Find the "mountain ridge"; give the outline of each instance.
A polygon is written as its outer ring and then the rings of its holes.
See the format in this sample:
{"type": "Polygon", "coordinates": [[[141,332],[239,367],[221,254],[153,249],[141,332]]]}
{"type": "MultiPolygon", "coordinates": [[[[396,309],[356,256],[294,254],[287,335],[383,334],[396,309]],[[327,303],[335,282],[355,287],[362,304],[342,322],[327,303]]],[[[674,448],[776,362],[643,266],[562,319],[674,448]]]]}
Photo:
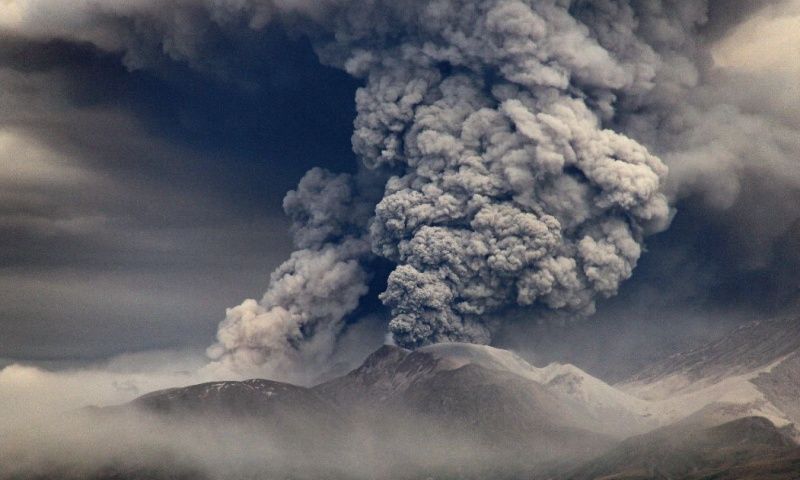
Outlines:
{"type": "MultiPolygon", "coordinates": [[[[766,366],[753,355],[744,356],[742,366],[735,363],[736,354],[749,348],[742,338],[774,346],[775,336],[751,333],[762,324],[754,323],[739,328],[706,349],[715,355],[682,354],[671,372],[664,366],[649,370],[660,374],[636,376],[637,381],[657,384],[677,371],[706,372],[694,381],[704,383],[694,390],[680,391],[674,396],[659,399],[638,397],[629,384],[609,385],[573,365],[556,363],[541,367],[533,366],[511,351],[473,344],[439,344],[412,351],[389,345],[382,346],[348,374],[308,388],[261,380],[247,380],[242,385],[255,390],[284,388],[313,396],[341,415],[344,422],[384,422],[389,416],[393,419],[371,435],[442,438],[472,437],[468,446],[462,446],[460,462],[476,470],[481,462],[469,463],[469,452],[482,452],[483,462],[500,459],[509,472],[550,472],[552,477],[572,480],[594,478],[601,474],[608,478],[701,478],[699,473],[754,469],[759,455],[770,460],[768,468],[788,468],[797,452],[797,433],[787,415],[761,393],[771,387],[773,398],[784,401],[783,409],[799,408],[796,397],[787,396],[784,383],[800,389],[793,362],[800,356],[790,352],[766,366]],[[568,452],[565,456],[547,456],[553,449],[568,452]],[[517,460],[523,453],[538,460],[533,462],[517,460]],[[758,405],[751,404],[755,394],[760,400],[758,405]]],[[[204,384],[207,391],[235,391],[234,382],[204,384]]],[[[154,394],[148,394],[132,404],[153,403],[154,394]]],[[[766,347],[757,344],[748,346],[756,353],[766,347]]],[[[175,389],[168,389],[159,395],[175,396],[175,389]]],[[[775,323],[767,323],[767,328],[773,331],[775,323]]],[[[792,345],[791,338],[782,345],[792,345]]]]}
{"type": "Polygon", "coordinates": [[[571,364],[552,363],[544,367],[535,367],[513,352],[488,346],[453,343],[438,344],[411,351],[386,344],[367,357],[361,365],[342,376],[308,388],[308,392],[340,409],[357,403],[366,409],[399,404],[406,400],[404,394],[417,384],[430,386],[431,379],[442,373],[471,365],[516,376],[518,381],[526,381],[542,387],[542,391],[559,399],[564,410],[581,419],[588,430],[620,437],[641,433],[689,418],[708,423],[728,421],[747,416],[763,416],[782,428],[800,421],[800,323],[787,317],[781,319],[747,323],[737,328],[722,338],[705,346],[675,355],[644,370],[626,381],[610,385],[571,364]]]}
{"type": "MultiPolygon", "coordinates": [[[[148,393],[124,405],[84,411],[103,423],[132,429],[135,440],[142,431],[183,432],[176,442],[199,442],[198,451],[207,454],[207,443],[233,456],[207,478],[256,478],[265,471],[297,479],[435,478],[494,479],[542,478],[577,480],[592,478],[645,479],[760,478],[757,472],[776,472],[772,478],[786,480],[800,477],[800,452],[792,419],[800,410],[800,352],[792,352],[795,338],[780,338],[780,322],[747,324],[715,343],[643,372],[632,382],[610,385],[571,364],[532,365],[514,352],[483,345],[448,343],[408,350],[384,344],[347,374],[308,388],[264,379],[210,382],[148,393]],[[243,456],[240,447],[258,454],[243,456]],[[771,355],[758,357],[766,349],[771,355]]],[[[104,472],[80,474],[81,480],[158,478],[159,465],[137,463],[136,455],[132,463],[115,458],[104,472]]],[[[205,478],[188,469],[194,464],[176,453],[160,438],[155,458],[166,465],[165,478],[205,478]]],[[[35,479],[69,478],[70,463],[54,476],[35,479]]],[[[114,426],[110,439],[118,436],[114,426]]]]}

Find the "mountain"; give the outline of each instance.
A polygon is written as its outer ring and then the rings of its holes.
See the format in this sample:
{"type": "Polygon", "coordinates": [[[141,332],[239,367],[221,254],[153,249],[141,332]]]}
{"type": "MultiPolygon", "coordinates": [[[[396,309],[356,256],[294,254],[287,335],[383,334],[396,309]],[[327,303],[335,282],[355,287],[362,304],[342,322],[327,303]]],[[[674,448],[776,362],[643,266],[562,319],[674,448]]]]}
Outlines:
{"type": "Polygon", "coordinates": [[[328,403],[308,389],[285,383],[259,379],[240,381],[225,381],[205,383],[182,388],[173,388],[149,393],[134,400],[130,406],[161,414],[180,415],[189,415],[209,413],[224,414],[231,416],[239,416],[243,415],[265,417],[285,414],[289,411],[302,413],[313,417],[324,416],[331,407],[328,403]]]}
{"type": "MultiPolygon", "coordinates": [[[[425,347],[412,351],[387,345],[374,352],[357,368],[343,376],[309,388],[261,380],[219,382],[157,392],[133,401],[132,406],[172,417],[194,413],[259,417],[282,433],[317,429],[321,432],[357,430],[368,435],[395,435],[413,443],[420,437],[462,439],[464,445],[484,451],[505,452],[511,456],[523,451],[539,463],[589,457],[619,440],[667,426],[711,428],[744,417],[760,416],[791,433],[800,412],[800,326],[790,319],[748,323],[718,341],[655,364],[626,381],[612,386],[572,365],[555,363],[538,368],[512,352],[483,345],[450,343],[425,347]]],[[[316,437],[336,438],[336,432],[316,437]]]]}
{"type": "Polygon", "coordinates": [[[746,416],[764,416],[780,427],[795,423],[800,424],[800,319],[792,316],[777,319],[752,322],[737,328],[719,340],[690,351],[674,355],[645,369],[629,379],[614,385],[620,390],[650,403],[649,412],[662,418],[663,423],[668,424],[690,415],[707,417],[707,422],[720,422],[746,416]]]}
{"type": "Polygon", "coordinates": [[[199,418],[223,424],[230,421],[257,421],[261,427],[272,432],[277,432],[286,437],[314,431],[316,437],[328,435],[346,426],[335,406],[310,389],[285,383],[259,379],[242,381],[227,381],[213,382],[153,392],[140,397],[131,402],[127,407],[176,420],[199,418]]]}
{"type": "Polygon", "coordinates": [[[347,375],[310,388],[260,379],[215,382],[151,392],[125,405],[82,410],[86,417],[56,435],[55,459],[48,457],[46,473],[21,471],[10,477],[16,480],[80,480],[289,478],[296,479],[354,479],[485,478],[502,479],[529,478],[594,458],[632,432],[647,429],[642,418],[627,410],[626,403],[637,401],[572,366],[555,364],[544,368],[536,368],[511,352],[485,346],[450,344],[409,351],[392,346],[383,346],[347,375]],[[69,445],[82,453],[59,456],[66,437],[69,445]]]}
{"type": "Polygon", "coordinates": [[[649,433],[629,438],[607,453],[564,476],[570,480],[613,479],[639,480],[684,479],[741,479],[747,477],[764,480],[768,478],[790,480],[798,478],[800,464],[794,462],[800,458],[800,449],[792,439],[768,420],[761,417],[746,417],[706,429],[695,424],[681,424],[662,428],[649,433]]]}
{"type": "MultiPolygon", "coordinates": [[[[543,368],[534,367],[513,352],[482,345],[451,343],[428,346],[414,351],[403,350],[397,347],[385,346],[366,359],[362,365],[347,375],[313,388],[322,396],[340,405],[364,402],[374,405],[392,405],[398,408],[410,408],[413,412],[432,411],[432,407],[420,402],[433,402],[432,398],[459,395],[463,398],[478,401],[475,391],[480,386],[499,390],[517,389],[514,398],[536,406],[536,414],[542,414],[560,425],[588,430],[597,433],[621,437],[655,428],[655,420],[642,413],[647,403],[618,390],[572,365],[555,363],[543,368]],[[470,390],[465,386],[473,383],[474,389],[470,390]],[[452,382],[455,376],[463,383],[452,382]],[[447,383],[449,389],[442,388],[447,383]]],[[[496,401],[481,410],[485,412],[496,408],[500,403],[496,401]]],[[[511,423],[519,424],[519,417],[511,423]]]]}
{"type": "Polygon", "coordinates": [[[480,345],[452,344],[422,348],[413,352],[392,346],[383,346],[367,358],[361,366],[344,376],[311,388],[307,388],[263,380],[249,380],[242,382],[217,382],[155,392],[136,399],[128,407],[169,418],[246,418],[273,426],[270,431],[293,442],[297,431],[313,431],[313,425],[326,426],[321,432],[339,428],[339,433],[315,435],[334,445],[372,441],[376,438],[390,438],[394,453],[405,451],[417,461],[436,470],[438,456],[453,461],[472,471],[489,465],[494,476],[506,472],[533,471],[540,465],[567,460],[587,459],[603,451],[628,434],[635,425],[645,428],[638,417],[615,402],[636,401],[571,366],[553,366],[538,370],[511,352],[480,345]]]}
{"type": "Polygon", "coordinates": [[[763,416],[782,428],[800,419],[800,321],[790,318],[748,323],[717,341],[654,364],[629,379],[612,386],[572,365],[555,363],[537,368],[512,352],[482,345],[452,343],[429,346],[412,351],[387,345],[370,354],[359,367],[345,375],[310,388],[263,380],[250,380],[243,382],[217,382],[147,394],[131,403],[135,407],[173,415],[214,410],[217,414],[276,416],[293,414],[318,420],[336,416],[339,422],[370,415],[415,415],[436,416],[449,423],[456,414],[475,423],[494,414],[494,410],[505,411],[509,425],[524,425],[527,419],[545,420],[561,428],[580,429],[596,434],[622,438],[682,421],[712,425],[747,416],[763,416]],[[485,390],[505,399],[508,405],[480,397],[485,390]],[[519,404],[519,411],[508,408],[519,404]]]}
{"type": "Polygon", "coordinates": [[[800,437],[793,425],[800,415],[800,321],[783,319],[746,324],[718,341],[655,364],[623,382],[612,386],[571,364],[532,365],[512,352],[487,346],[454,343],[429,346],[412,351],[388,345],[381,347],[348,374],[309,388],[262,379],[214,382],[153,392],[121,406],[84,411],[94,422],[66,432],[79,431],[79,441],[102,426],[108,433],[102,441],[89,441],[90,453],[106,443],[116,445],[101,471],[80,469],[70,457],[52,462],[57,474],[15,475],[14,480],[49,479],[219,478],[368,479],[464,478],[653,479],[800,478],[800,452],[794,440],[800,437]]]}

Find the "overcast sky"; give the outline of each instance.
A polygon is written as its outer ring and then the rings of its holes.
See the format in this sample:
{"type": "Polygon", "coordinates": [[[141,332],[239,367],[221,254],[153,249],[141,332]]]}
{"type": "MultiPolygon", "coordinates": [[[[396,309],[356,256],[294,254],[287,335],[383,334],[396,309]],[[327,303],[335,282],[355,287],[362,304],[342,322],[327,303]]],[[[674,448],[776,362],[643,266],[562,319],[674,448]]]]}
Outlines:
{"type": "Polygon", "coordinates": [[[88,358],[141,349],[208,345],[226,308],[264,291],[270,271],[290,253],[287,225],[281,210],[282,197],[312,165],[327,165],[340,170],[352,169],[355,162],[349,146],[356,82],[342,72],[320,65],[305,39],[291,40],[278,31],[268,31],[250,43],[250,60],[209,74],[169,60],[155,68],[129,71],[117,55],[103,53],[89,46],[57,41],[28,41],[10,37],[0,38],[0,326],[0,357],[19,359],[88,358]]]}
{"type": "MultiPolygon", "coordinates": [[[[320,64],[306,37],[288,34],[277,24],[233,35],[210,33],[200,63],[163,48],[144,60],[82,40],[92,35],[45,35],[23,29],[10,20],[0,28],[0,359],[28,361],[90,360],[132,351],[175,348],[204,348],[210,344],[227,308],[263,294],[271,271],[292,252],[282,198],[311,166],[323,166],[334,171],[354,171],[357,162],[349,144],[355,112],[354,95],[361,82],[341,71],[320,64]]],[[[673,227],[648,240],[648,249],[633,279],[624,285],[619,297],[603,304],[592,324],[617,325],[601,330],[611,338],[637,324],[635,335],[646,337],[674,326],[676,342],[704,331],[712,324],[774,314],[798,292],[800,228],[796,217],[785,220],[800,196],[793,186],[765,196],[773,186],[758,176],[745,185],[737,203],[720,213],[701,206],[695,193],[680,197],[673,227]],[[748,234],[766,225],[763,236],[748,234]]],[[[717,39],[713,60],[724,69],[744,72],[737,87],[752,97],[752,111],[767,108],[789,133],[800,126],[800,9],[797,2],[776,2],[760,11],[750,2],[734,2],[732,8],[754,15],[717,39]]],[[[587,334],[561,330],[555,337],[587,334]]],[[[13,15],[14,0],[0,14],[13,15]]]]}

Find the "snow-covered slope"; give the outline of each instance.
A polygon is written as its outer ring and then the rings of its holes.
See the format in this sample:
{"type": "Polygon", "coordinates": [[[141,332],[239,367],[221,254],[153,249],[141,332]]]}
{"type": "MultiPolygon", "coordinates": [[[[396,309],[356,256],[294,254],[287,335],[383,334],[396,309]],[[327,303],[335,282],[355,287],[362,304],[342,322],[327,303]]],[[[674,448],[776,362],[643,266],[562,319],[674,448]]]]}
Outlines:
{"type": "Polygon", "coordinates": [[[644,393],[648,385],[656,385],[667,390],[659,393],[668,394],[679,391],[699,383],[707,385],[735,376],[745,375],[774,365],[794,353],[800,351],[800,318],[789,316],[775,319],[751,322],[737,328],[719,340],[689,351],[676,354],[652,365],[620,384],[625,386],[627,390],[635,389],[644,393]]]}
{"type": "MultiPolygon", "coordinates": [[[[201,434],[203,446],[234,435],[233,461],[240,459],[240,443],[257,447],[255,467],[271,474],[258,476],[247,470],[247,477],[294,477],[293,470],[271,472],[287,457],[292,465],[305,464],[311,452],[325,468],[301,478],[330,478],[329,466],[369,463],[364,478],[425,478],[442,474],[443,467],[457,466],[457,476],[467,478],[597,478],[604,475],[643,473],[638,478],[650,478],[655,471],[676,473],[712,468],[740,467],[727,461],[764,460],[764,454],[774,455],[771,465],[795,467],[798,454],[788,436],[798,437],[796,430],[784,427],[800,415],[800,351],[794,349],[793,324],[781,327],[769,322],[763,329],[756,324],[733,332],[729,338],[654,367],[619,386],[612,386],[572,365],[555,363],[542,367],[533,366],[512,352],[481,345],[442,344],[411,351],[392,346],[383,346],[347,375],[310,388],[259,379],[240,382],[215,382],[155,392],[124,406],[87,410],[80,414],[97,415],[102,424],[135,418],[135,438],[140,439],[140,421],[152,422],[160,430],[191,427],[192,435],[201,434]],[[562,476],[557,475],[559,466],[584,464],[583,468],[562,476]]],[[[166,460],[156,466],[174,472],[173,455],[165,442],[166,460]]]]}
{"type": "Polygon", "coordinates": [[[620,387],[632,395],[640,395],[648,400],[647,412],[666,425],[693,416],[698,418],[701,412],[704,417],[717,419],[713,423],[751,416],[765,417],[780,427],[796,422],[769,400],[752,381],[760,375],[768,374],[773,367],[769,366],[749,374],[737,375],[713,382],[698,382],[676,391],[672,385],[648,385],[639,390],[624,386],[620,387]]]}
{"type": "Polygon", "coordinates": [[[690,351],[675,355],[644,370],[630,379],[615,385],[618,389],[648,402],[648,412],[666,423],[701,414],[723,420],[747,416],[764,416],[780,427],[792,423],[800,424],[800,320],[792,316],[779,319],[749,323],[738,328],[720,340],[690,351]]]}

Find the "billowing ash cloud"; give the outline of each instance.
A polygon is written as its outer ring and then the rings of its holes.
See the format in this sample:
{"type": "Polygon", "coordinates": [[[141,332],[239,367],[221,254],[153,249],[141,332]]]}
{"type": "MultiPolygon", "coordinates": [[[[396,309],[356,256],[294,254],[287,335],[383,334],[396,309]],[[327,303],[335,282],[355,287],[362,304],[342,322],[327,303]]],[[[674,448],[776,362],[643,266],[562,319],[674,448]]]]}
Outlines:
{"type": "Polygon", "coordinates": [[[389,176],[375,204],[355,192],[348,178],[313,170],[286,199],[285,209],[294,220],[298,251],[275,274],[262,302],[249,301],[229,311],[212,354],[223,361],[279,362],[307,351],[328,355],[346,317],[367,290],[368,275],[362,266],[374,255],[396,264],[380,297],[391,312],[390,330],[396,343],[409,347],[447,341],[490,342],[491,326],[484,320],[488,314],[513,306],[540,307],[583,314],[593,313],[596,299],[614,295],[622,281],[630,277],[641,254],[643,237],[668,226],[670,210],[662,189],[667,172],[665,165],[635,140],[603,127],[603,118],[611,115],[614,96],[626,90],[636,95],[651,86],[657,65],[655,52],[633,35],[620,40],[619,52],[605,47],[563,2],[500,1],[350,2],[333,9],[328,24],[334,35],[317,40],[321,59],[366,80],[356,97],[357,111],[352,145],[366,167],[389,176]]]}
{"type": "MultiPolygon", "coordinates": [[[[357,117],[351,143],[362,164],[357,174],[337,174],[318,169],[310,171],[283,204],[292,221],[296,253],[273,273],[268,291],[260,301],[248,300],[229,311],[209,352],[219,365],[239,372],[254,367],[280,372],[291,371],[296,364],[324,366],[368,291],[385,280],[386,286],[380,298],[390,311],[389,329],[396,343],[410,347],[445,341],[490,342],[495,314],[518,307],[583,315],[593,313],[596,300],[612,296],[631,275],[643,251],[645,237],[668,227],[672,214],[669,201],[733,220],[758,218],[755,189],[774,184],[780,193],[762,198],[794,198],[800,188],[796,165],[798,119],[775,114],[776,109],[744,99],[739,87],[748,77],[714,70],[709,43],[741,18],[724,13],[726,2],[667,0],[336,0],[83,2],[68,4],[15,0],[0,6],[4,27],[22,36],[66,37],[122,53],[129,67],[143,67],[160,54],[206,68],[216,62],[202,55],[205,35],[243,28],[257,29],[274,20],[309,35],[322,62],[345,70],[365,83],[356,94],[357,117]],[[389,261],[394,267],[386,280],[374,265],[389,261]],[[707,24],[709,11],[717,11],[718,22],[707,24]]],[[[778,238],[798,216],[776,221],[749,223],[745,235],[757,245],[778,238]]]]}

